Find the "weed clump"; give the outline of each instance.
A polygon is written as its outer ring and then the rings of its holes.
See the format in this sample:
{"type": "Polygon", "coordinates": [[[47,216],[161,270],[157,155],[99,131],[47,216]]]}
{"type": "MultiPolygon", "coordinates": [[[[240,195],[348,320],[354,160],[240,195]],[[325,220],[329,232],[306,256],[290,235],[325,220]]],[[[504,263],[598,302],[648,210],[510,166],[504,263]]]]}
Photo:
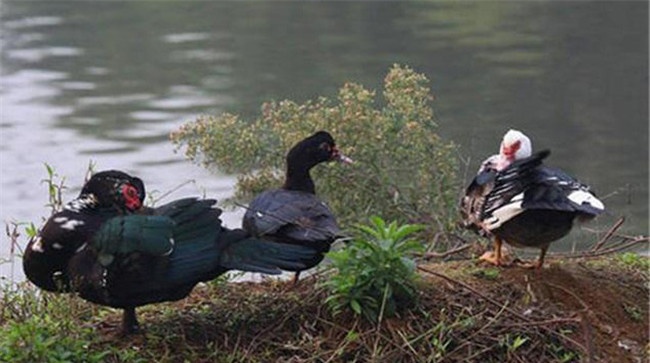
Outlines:
{"type": "Polygon", "coordinates": [[[346,307],[373,322],[379,322],[385,317],[391,318],[399,311],[414,306],[417,299],[417,290],[414,284],[417,275],[415,262],[407,256],[412,252],[422,251],[423,245],[409,236],[424,227],[419,225],[405,225],[399,226],[394,222],[387,224],[382,218],[374,216],[370,219],[371,225],[356,225],[356,235],[345,249],[328,253],[337,272],[325,282],[330,292],[326,301],[336,314],[346,307]]]}

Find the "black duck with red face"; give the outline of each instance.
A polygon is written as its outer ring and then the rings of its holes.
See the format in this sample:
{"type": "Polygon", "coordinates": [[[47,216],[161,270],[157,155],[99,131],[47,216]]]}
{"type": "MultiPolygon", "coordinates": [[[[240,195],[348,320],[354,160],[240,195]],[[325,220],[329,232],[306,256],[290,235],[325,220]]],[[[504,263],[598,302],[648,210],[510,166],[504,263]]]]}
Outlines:
{"type": "Polygon", "coordinates": [[[63,210],[51,216],[36,236],[28,243],[23,260],[23,268],[29,280],[42,289],[57,292],[74,292],[84,299],[98,304],[124,309],[122,328],[126,334],[138,330],[135,307],[158,302],[177,300],[186,297],[198,282],[210,280],[231,269],[272,274],[278,274],[283,269],[304,268],[303,261],[313,258],[314,251],[310,249],[253,238],[242,229],[230,230],[222,226],[220,218],[221,210],[215,207],[216,200],[189,198],[181,199],[156,208],[142,208],[145,191],[141,180],[118,171],[106,171],[95,174],[85,185],[79,197],[69,203],[63,210]]]}

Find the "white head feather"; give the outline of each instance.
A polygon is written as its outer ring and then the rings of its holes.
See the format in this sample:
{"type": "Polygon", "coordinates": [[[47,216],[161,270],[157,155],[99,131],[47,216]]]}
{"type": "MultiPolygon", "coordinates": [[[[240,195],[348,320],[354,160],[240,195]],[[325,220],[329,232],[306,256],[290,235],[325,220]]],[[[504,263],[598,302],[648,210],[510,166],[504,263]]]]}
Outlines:
{"type": "Polygon", "coordinates": [[[511,148],[518,143],[518,146],[514,154],[514,160],[519,160],[528,157],[532,155],[532,144],[530,139],[524,134],[518,130],[510,129],[504,136],[500,148],[500,154],[503,155],[505,150],[511,148]]]}

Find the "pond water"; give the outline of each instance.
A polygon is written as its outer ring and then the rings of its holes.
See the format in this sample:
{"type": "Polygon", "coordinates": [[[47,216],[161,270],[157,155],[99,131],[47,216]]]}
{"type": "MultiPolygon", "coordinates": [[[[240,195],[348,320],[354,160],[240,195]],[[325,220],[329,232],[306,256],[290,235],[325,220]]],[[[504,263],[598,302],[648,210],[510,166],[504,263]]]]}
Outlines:
{"type": "MultiPolygon", "coordinates": [[[[377,90],[392,63],[406,64],[431,78],[441,135],[458,143],[473,172],[482,158],[496,151],[501,135],[509,128],[518,128],[532,136],[535,147],[553,149],[550,164],[563,168],[596,188],[611,212],[588,226],[603,230],[620,216],[626,216],[625,233],[648,234],[648,2],[621,2],[328,2],[80,2],[76,1],[32,2],[4,1],[0,3],[0,107],[0,222],[36,222],[48,214],[44,162],[66,177],[65,201],[76,196],[90,160],[100,169],[117,168],[143,177],[149,189],[165,193],[190,180],[170,197],[203,194],[222,199],[231,194],[234,177],[211,172],[183,160],[168,140],[168,133],[201,114],[238,113],[251,118],[265,100],[293,99],[300,102],[320,95],[333,96],[345,81],[353,81],[377,90]]],[[[20,263],[0,263],[0,276],[22,279],[20,263]]],[[[237,211],[225,213],[226,225],[237,227],[242,213],[237,211]]],[[[0,258],[9,259],[10,249],[7,237],[1,237],[0,258]]],[[[553,245],[553,250],[568,249],[575,245],[575,236],[553,245]]]]}

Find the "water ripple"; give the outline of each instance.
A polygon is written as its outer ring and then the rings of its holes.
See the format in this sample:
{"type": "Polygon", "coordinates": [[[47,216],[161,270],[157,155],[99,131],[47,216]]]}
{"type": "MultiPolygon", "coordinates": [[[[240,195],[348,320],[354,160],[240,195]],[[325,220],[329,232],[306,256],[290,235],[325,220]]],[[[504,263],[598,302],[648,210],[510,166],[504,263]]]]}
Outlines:
{"type": "Polygon", "coordinates": [[[26,17],[19,19],[4,22],[4,26],[10,29],[23,29],[28,28],[50,26],[62,24],[63,20],[61,17],[51,16],[34,16],[32,17],[26,17]]]}
{"type": "Polygon", "coordinates": [[[181,43],[201,41],[206,40],[210,38],[210,33],[177,33],[175,34],[167,34],[162,37],[165,42],[170,43],[181,43]]]}
{"type": "Polygon", "coordinates": [[[30,63],[39,62],[46,58],[53,57],[66,57],[79,56],[84,53],[82,49],[73,47],[67,47],[61,46],[59,47],[29,48],[15,49],[7,51],[7,57],[11,59],[19,60],[30,63]]]}

